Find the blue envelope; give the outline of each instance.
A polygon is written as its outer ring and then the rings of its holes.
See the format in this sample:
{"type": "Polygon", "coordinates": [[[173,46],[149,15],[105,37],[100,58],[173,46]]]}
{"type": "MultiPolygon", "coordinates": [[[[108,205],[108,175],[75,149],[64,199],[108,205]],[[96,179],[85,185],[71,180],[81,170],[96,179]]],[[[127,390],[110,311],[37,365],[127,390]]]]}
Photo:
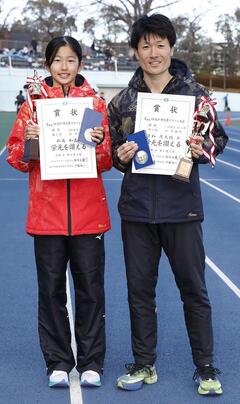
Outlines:
{"type": "Polygon", "coordinates": [[[146,167],[153,164],[155,163],[153,162],[149,146],[147,140],[146,133],[143,129],[142,131],[136,132],[132,134],[128,135],[127,139],[129,140],[127,141],[133,141],[138,144],[138,149],[133,158],[134,165],[136,170],[146,167]]]}
{"type": "Polygon", "coordinates": [[[95,147],[96,147],[96,143],[91,140],[90,132],[91,132],[93,128],[102,126],[103,114],[103,113],[94,110],[89,108],[85,108],[81,125],[79,132],[79,134],[78,141],[85,144],[95,147]]]}

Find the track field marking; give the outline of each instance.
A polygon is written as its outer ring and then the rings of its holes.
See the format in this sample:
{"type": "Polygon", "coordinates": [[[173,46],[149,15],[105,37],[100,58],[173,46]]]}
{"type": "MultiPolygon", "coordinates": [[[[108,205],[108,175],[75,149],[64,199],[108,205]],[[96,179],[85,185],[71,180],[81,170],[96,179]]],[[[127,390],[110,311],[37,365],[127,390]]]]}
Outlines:
{"type": "Polygon", "coordinates": [[[240,150],[238,149],[237,149],[230,147],[227,146],[225,149],[237,152],[240,152],[240,150]]]}
{"type": "Polygon", "coordinates": [[[122,178],[103,178],[104,181],[122,181],[122,178]]]}
{"type": "Polygon", "coordinates": [[[218,160],[216,161],[221,163],[237,169],[240,169],[240,166],[235,165],[226,161],[221,159],[216,159],[218,160]]]}
{"type": "Polygon", "coordinates": [[[230,142],[231,141],[240,143],[240,140],[238,139],[231,138],[229,137],[230,142]]]}
{"type": "Polygon", "coordinates": [[[5,152],[6,148],[6,146],[4,146],[2,150],[0,152],[0,156],[5,152]]]}
{"type": "Polygon", "coordinates": [[[213,185],[207,181],[201,178],[200,177],[200,181],[205,184],[221,193],[239,203],[240,203],[240,199],[234,196],[220,188],[215,186],[216,185],[213,185]]]}
{"type": "MultiPolygon", "coordinates": [[[[236,121],[240,120],[240,117],[231,117],[231,121],[236,121]]],[[[225,118],[222,118],[218,119],[218,121],[223,122],[227,121],[226,120],[226,116],[225,118]]]]}
{"type": "Polygon", "coordinates": [[[205,181],[220,182],[238,182],[240,181],[240,177],[239,179],[232,179],[216,178],[205,178],[205,181]]]}
{"type": "Polygon", "coordinates": [[[8,177],[4,178],[0,178],[0,181],[28,181],[28,178],[11,178],[8,177]]]}
{"type": "Polygon", "coordinates": [[[240,297],[240,289],[224,274],[214,263],[209,257],[206,257],[206,264],[216,273],[231,290],[236,294],[239,299],[240,297]]]}
{"type": "MultiPolygon", "coordinates": [[[[70,400],[71,404],[83,404],[82,394],[80,384],[79,374],[75,368],[70,372],[69,376],[70,384],[70,400]]],[[[71,344],[75,359],[76,359],[77,348],[76,345],[74,329],[74,325],[73,314],[71,298],[69,280],[69,270],[67,270],[66,277],[67,282],[66,283],[67,303],[67,307],[71,332],[71,344]]]]}

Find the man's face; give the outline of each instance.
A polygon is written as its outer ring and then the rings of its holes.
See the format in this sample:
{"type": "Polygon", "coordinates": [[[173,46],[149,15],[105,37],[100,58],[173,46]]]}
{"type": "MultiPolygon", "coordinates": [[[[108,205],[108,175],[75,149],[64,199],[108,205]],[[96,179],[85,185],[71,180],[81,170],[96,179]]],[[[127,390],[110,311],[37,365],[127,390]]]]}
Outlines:
{"type": "Polygon", "coordinates": [[[173,54],[173,48],[171,48],[169,42],[167,38],[163,38],[150,34],[145,40],[143,36],[139,41],[137,50],[135,50],[135,55],[138,60],[141,67],[146,74],[151,75],[162,75],[163,73],[167,72],[170,66],[171,61],[171,57],[173,54]]]}

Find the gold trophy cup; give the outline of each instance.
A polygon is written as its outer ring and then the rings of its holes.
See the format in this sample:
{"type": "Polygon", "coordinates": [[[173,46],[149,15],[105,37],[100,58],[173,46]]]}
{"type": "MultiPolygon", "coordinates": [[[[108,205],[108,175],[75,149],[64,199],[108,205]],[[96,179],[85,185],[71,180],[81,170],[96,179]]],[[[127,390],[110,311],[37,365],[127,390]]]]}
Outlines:
{"type": "Polygon", "coordinates": [[[207,114],[209,110],[209,105],[205,104],[201,110],[197,113],[194,119],[192,134],[190,138],[186,140],[188,147],[185,157],[182,157],[179,162],[175,173],[172,178],[188,183],[190,182],[190,176],[193,164],[190,145],[193,138],[197,135],[204,135],[210,123],[209,119],[207,114]]]}
{"type": "MultiPolygon", "coordinates": [[[[33,82],[30,83],[28,89],[30,99],[31,97],[32,103],[32,116],[31,118],[32,122],[37,124],[37,118],[36,105],[35,100],[42,98],[41,89],[41,82],[36,70],[34,70],[33,82]]],[[[27,162],[32,161],[41,159],[40,158],[39,149],[39,141],[38,137],[31,139],[27,139],[25,140],[23,161],[27,162]]]]}

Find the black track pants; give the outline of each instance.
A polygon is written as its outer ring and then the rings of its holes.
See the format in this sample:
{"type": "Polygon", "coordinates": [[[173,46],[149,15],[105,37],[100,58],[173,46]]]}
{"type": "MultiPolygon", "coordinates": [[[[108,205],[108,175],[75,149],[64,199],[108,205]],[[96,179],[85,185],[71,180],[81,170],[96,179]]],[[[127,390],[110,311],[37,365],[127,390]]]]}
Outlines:
{"type": "Polygon", "coordinates": [[[156,359],[157,331],[157,322],[155,296],[155,289],[157,284],[159,260],[163,249],[169,260],[181,297],[183,304],[186,325],[192,351],[193,360],[196,366],[212,363],[213,357],[213,339],[211,313],[211,308],[205,282],[205,256],[202,238],[201,222],[195,222],[171,224],[151,224],[135,222],[122,221],[122,234],[126,267],[131,325],[133,354],[136,363],[143,364],[153,364],[156,359]]]}
{"type": "Polygon", "coordinates": [[[75,335],[77,346],[77,368],[79,372],[89,369],[100,372],[103,367],[105,352],[105,314],[104,291],[104,235],[96,235],[66,236],[34,236],[34,242],[39,291],[39,334],[41,348],[46,362],[48,374],[55,370],[64,370],[68,372],[75,366],[75,361],[71,347],[71,337],[69,321],[66,305],[67,300],[66,291],[66,268],[69,260],[75,293],[75,335]]]}

